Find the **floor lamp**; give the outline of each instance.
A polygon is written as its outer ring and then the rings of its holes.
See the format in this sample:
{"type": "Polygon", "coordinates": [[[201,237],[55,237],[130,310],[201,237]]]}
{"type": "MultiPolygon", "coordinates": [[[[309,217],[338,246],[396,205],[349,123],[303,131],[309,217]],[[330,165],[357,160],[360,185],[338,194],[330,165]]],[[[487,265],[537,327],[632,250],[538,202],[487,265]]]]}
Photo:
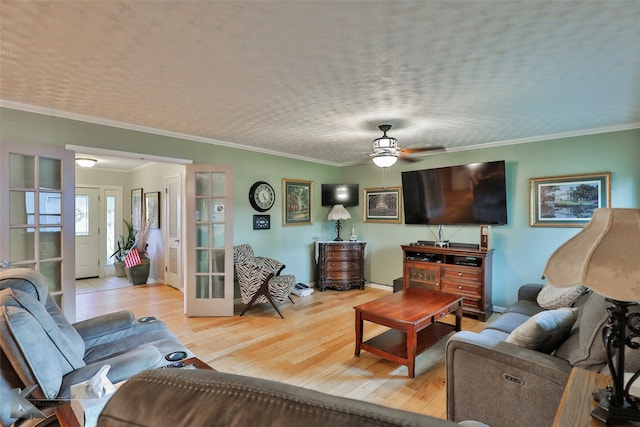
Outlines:
{"type": "Polygon", "coordinates": [[[605,389],[596,390],[593,394],[594,398],[598,403],[591,416],[607,424],[619,423],[626,421],[640,421],[640,398],[630,395],[629,390],[632,384],[640,375],[640,371],[634,373],[626,386],[624,382],[626,346],[636,351],[640,346],[640,312],[629,313],[629,307],[637,306],[640,299],[640,266],[638,259],[640,252],[640,209],[624,209],[603,208],[595,210],[591,221],[576,235],[557,249],[549,259],[544,272],[549,284],[558,287],[569,287],[577,285],[583,285],[604,296],[610,302],[608,323],[603,330],[603,338],[607,355],[607,361],[613,384],[605,389]]]}

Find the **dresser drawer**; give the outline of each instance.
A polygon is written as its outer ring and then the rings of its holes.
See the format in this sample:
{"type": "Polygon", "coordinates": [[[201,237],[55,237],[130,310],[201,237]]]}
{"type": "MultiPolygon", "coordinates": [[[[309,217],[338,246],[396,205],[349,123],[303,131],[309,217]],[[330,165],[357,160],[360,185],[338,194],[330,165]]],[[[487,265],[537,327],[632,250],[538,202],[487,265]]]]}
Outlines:
{"type": "Polygon", "coordinates": [[[363,248],[363,245],[357,244],[331,244],[324,247],[328,251],[355,251],[360,254],[363,248]]]}
{"type": "Polygon", "coordinates": [[[442,283],[443,291],[446,292],[458,294],[462,296],[470,296],[481,297],[482,288],[480,283],[462,282],[458,281],[454,282],[446,280],[443,280],[442,283]]]}
{"type": "Polygon", "coordinates": [[[348,260],[340,261],[333,259],[331,260],[327,260],[325,264],[325,268],[327,272],[340,271],[360,271],[362,263],[360,261],[348,260]]]}
{"type": "Polygon", "coordinates": [[[471,281],[480,283],[482,280],[482,272],[479,268],[456,266],[447,266],[442,270],[443,281],[449,279],[450,281],[455,280],[460,280],[471,281]]]}
{"type": "Polygon", "coordinates": [[[325,277],[327,281],[334,281],[355,280],[361,280],[361,273],[358,271],[327,271],[325,277]]]}
{"type": "Polygon", "coordinates": [[[481,299],[469,298],[465,296],[463,300],[463,309],[473,311],[480,311],[480,312],[484,311],[484,308],[481,299]]]}
{"type": "Polygon", "coordinates": [[[337,251],[332,249],[332,250],[326,252],[325,258],[328,260],[348,259],[361,258],[361,251],[353,250],[337,251]]]}

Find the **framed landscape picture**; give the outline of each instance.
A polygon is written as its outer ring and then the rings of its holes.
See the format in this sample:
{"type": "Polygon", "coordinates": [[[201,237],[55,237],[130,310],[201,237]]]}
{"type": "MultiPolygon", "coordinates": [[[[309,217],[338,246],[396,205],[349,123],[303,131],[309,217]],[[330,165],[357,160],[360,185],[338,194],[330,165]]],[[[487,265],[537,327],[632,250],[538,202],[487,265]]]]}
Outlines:
{"type": "Polygon", "coordinates": [[[160,192],[150,192],[144,194],[144,203],[146,216],[145,218],[148,223],[149,221],[151,229],[156,229],[160,227],[160,207],[159,203],[160,199],[160,192]]]}
{"type": "Polygon", "coordinates": [[[282,179],[283,209],[283,226],[304,225],[308,225],[312,224],[313,201],[313,182],[309,181],[289,179],[282,179]]]}
{"type": "Polygon", "coordinates": [[[400,223],[402,219],[401,209],[402,207],[402,198],[401,187],[390,187],[386,188],[364,188],[364,222],[400,223]]]}
{"type": "Polygon", "coordinates": [[[142,188],[139,188],[131,190],[131,222],[135,231],[140,230],[143,216],[143,203],[142,199],[143,195],[143,191],[142,188]]]}
{"type": "Polygon", "coordinates": [[[530,195],[531,199],[530,214],[530,225],[534,227],[584,227],[592,218],[594,209],[610,207],[610,172],[603,173],[537,178],[530,179],[530,195]]]}

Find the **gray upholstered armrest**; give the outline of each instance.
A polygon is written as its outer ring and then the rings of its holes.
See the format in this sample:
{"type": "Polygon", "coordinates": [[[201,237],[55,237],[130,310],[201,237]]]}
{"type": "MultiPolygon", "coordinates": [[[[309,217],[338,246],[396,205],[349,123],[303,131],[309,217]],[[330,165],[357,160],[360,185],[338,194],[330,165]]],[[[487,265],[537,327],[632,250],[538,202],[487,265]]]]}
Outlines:
{"type": "Polygon", "coordinates": [[[70,395],[70,386],[89,379],[97,373],[102,366],[106,365],[110,365],[110,369],[107,375],[113,384],[124,380],[144,370],[158,367],[170,363],[165,360],[163,354],[155,347],[151,345],[142,345],[137,348],[113,357],[108,358],[101,361],[90,364],[69,373],[63,377],[62,385],[58,397],[67,399],[70,395]]]}
{"type": "Polygon", "coordinates": [[[101,414],[98,423],[100,427],[127,426],[125,425],[210,427],[297,426],[313,427],[317,426],[348,427],[413,426],[436,427],[455,426],[449,422],[423,415],[381,406],[366,402],[331,395],[278,382],[212,371],[178,369],[157,369],[143,372],[129,379],[110,399],[101,414]]]}
{"type": "Polygon", "coordinates": [[[518,300],[526,300],[535,302],[537,298],[538,293],[539,293],[543,286],[539,284],[525,284],[520,287],[518,291],[518,300]]]}
{"type": "Polygon", "coordinates": [[[130,311],[123,310],[77,322],[72,325],[86,342],[96,338],[103,336],[119,330],[127,329],[135,326],[136,322],[134,315],[130,311]]]}
{"type": "Polygon", "coordinates": [[[484,334],[462,331],[452,336],[447,343],[446,352],[447,418],[454,421],[473,419],[483,422],[493,427],[510,427],[520,425],[530,425],[533,419],[536,425],[551,425],[570,372],[571,367],[567,361],[553,356],[507,343],[484,334]],[[487,399],[494,403],[488,406],[487,399]]]}
{"type": "Polygon", "coordinates": [[[99,346],[122,340],[127,337],[134,336],[144,337],[140,342],[148,342],[148,337],[152,338],[152,340],[166,338],[175,338],[175,335],[167,329],[166,325],[161,321],[153,317],[147,317],[136,320],[131,312],[122,310],[75,323],[72,325],[83,339],[85,343],[86,350],[99,346]]]}

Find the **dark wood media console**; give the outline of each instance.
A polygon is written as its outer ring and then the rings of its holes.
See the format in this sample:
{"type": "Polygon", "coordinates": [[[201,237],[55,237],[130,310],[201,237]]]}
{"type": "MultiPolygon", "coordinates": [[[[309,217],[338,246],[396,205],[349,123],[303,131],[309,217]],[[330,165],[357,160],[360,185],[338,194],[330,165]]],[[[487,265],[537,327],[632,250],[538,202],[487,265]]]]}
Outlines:
{"type": "Polygon", "coordinates": [[[419,244],[403,245],[403,288],[420,287],[455,294],[463,297],[463,313],[477,318],[483,322],[492,314],[492,261],[493,249],[486,250],[480,250],[474,245],[457,245],[453,244],[449,247],[439,247],[432,244],[419,244]]]}

